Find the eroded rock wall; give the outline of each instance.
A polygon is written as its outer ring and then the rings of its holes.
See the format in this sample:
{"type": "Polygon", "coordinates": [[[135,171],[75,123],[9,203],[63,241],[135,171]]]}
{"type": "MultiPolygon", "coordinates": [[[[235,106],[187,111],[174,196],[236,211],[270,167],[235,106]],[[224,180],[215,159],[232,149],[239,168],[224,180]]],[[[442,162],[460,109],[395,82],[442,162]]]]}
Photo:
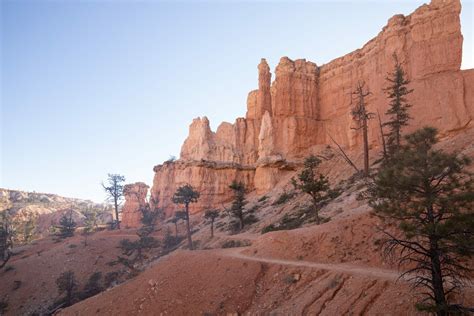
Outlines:
{"type": "MultiPolygon", "coordinates": [[[[413,118],[407,131],[413,130],[427,124],[437,127],[444,134],[464,126],[471,120],[463,99],[464,83],[460,69],[463,39],[460,30],[460,2],[456,0],[433,0],[430,5],[423,5],[409,16],[397,15],[389,19],[388,23],[379,34],[360,49],[334,60],[320,68],[320,108],[321,118],[324,122],[324,130],[330,134],[343,146],[353,147],[359,144],[361,139],[359,133],[349,128],[353,125],[349,112],[351,105],[351,92],[359,80],[364,80],[372,93],[368,100],[371,112],[379,111],[383,120],[388,104],[383,89],[386,85],[385,75],[393,70],[394,62],[392,54],[396,53],[411,82],[410,86],[414,91],[409,98],[412,106],[410,113],[413,118]]],[[[379,144],[379,138],[376,119],[370,122],[369,136],[372,145],[379,144]]]]}
{"type": "Polygon", "coordinates": [[[211,208],[222,207],[222,203],[228,202],[231,195],[231,191],[228,187],[233,180],[242,181],[250,191],[255,187],[253,182],[255,171],[253,167],[247,167],[232,163],[193,161],[179,161],[156,166],[154,167],[155,174],[152,191],[152,200],[159,200],[159,205],[163,208],[166,216],[168,217],[172,215],[174,211],[184,209],[183,205],[173,205],[172,198],[178,187],[187,184],[191,185],[201,194],[198,202],[190,205],[190,213],[196,213],[211,208]]]}
{"type": "MultiPolygon", "coordinates": [[[[409,132],[428,124],[437,127],[442,135],[465,128],[474,116],[473,94],[474,70],[461,71],[462,41],[459,16],[461,8],[460,0],[433,0],[431,4],[422,6],[409,16],[395,15],[375,38],[359,49],[319,67],[314,63],[302,59],[292,60],[284,56],[276,67],[274,82],[267,61],[263,58],[258,66],[258,89],[250,92],[247,101],[247,113],[245,118],[239,118],[232,124],[224,122],[213,132],[206,117],[195,119],[190,127],[189,135],[182,147],[181,159],[174,163],[156,166],[152,194],[160,199],[160,203],[170,214],[176,207],[171,204],[171,196],[179,185],[189,183],[202,193],[200,202],[193,206],[192,211],[198,212],[208,207],[219,207],[231,199],[232,193],[227,186],[234,180],[242,180],[250,190],[255,189],[258,194],[263,194],[273,188],[282,176],[294,171],[298,163],[310,153],[316,153],[326,145],[332,144],[330,136],[349,152],[356,150],[361,143],[361,132],[353,129],[354,125],[351,116],[351,93],[359,81],[363,81],[372,93],[367,99],[369,112],[379,113],[384,121],[389,102],[384,92],[387,74],[393,70],[395,53],[406,72],[413,92],[408,99],[413,106],[409,112],[413,118],[405,132],[409,132]]],[[[380,151],[380,136],[378,122],[375,118],[369,122],[369,142],[373,153],[380,151]]]]}

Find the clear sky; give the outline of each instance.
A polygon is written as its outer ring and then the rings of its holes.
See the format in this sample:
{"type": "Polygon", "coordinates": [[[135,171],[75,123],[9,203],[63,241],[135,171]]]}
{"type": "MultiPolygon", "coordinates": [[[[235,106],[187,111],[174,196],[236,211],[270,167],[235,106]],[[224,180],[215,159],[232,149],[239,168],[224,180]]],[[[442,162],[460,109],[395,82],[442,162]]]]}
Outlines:
{"type": "MultiPolygon", "coordinates": [[[[108,173],[124,173],[128,182],[143,181],[151,185],[153,177],[152,168],[172,155],[179,156],[180,147],[187,134],[189,125],[194,117],[207,115],[214,130],[221,121],[233,121],[237,117],[245,115],[247,93],[257,86],[257,65],[262,57],[266,57],[273,71],[280,57],[305,58],[320,65],[360,47],[378,33],[392,15],[399,13],[409,14],[424,1],[277,1],[211,1],[42,1],[1,1],[1,38],[0,187],[50,193],[101,201],[105,198],[100,185],[108,173]]],[[[463,1],[462,26],[465,40],[463,68],[473,68],[473,2],[463,1]]]]}

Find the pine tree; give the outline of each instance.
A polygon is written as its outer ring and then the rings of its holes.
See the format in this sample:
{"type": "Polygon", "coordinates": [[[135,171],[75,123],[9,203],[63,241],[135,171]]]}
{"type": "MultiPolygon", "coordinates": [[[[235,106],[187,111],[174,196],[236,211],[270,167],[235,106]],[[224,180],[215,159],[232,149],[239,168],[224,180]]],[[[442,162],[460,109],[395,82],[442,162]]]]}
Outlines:
{"type": "Polygon", "coordinates": [[[365,82],[359,82],[356,87],[356,90],[352,93],[356,98],[356,104],[351,113],[354,120],[358,123],[358,127],[352,129],[358,130],[362,129],[363,142],[364,164],[364,172],[365,176],[369,176],[369,156],[368,133],[368,121],[373,118],[375,114],[367,111],[367,103],[365,98],[371,94],[365,87],[365,82]]]}
{"type": "Polygon", "coordinates": [[[389,162],[383,165],[375,179],[374,185],[370,190],[370,203],[376,214],[386,221],[397,223],[400,230],[399,234],[384,232],[388,236],[385,245],[386,252],[397,257],[400,265],[406,269],[402,275],[413,281],[414,285],[426,288],[428,296],[418,307],[427,307],[430,300],[432,308],[438,315],[447,315],[453,311],[453,306],[448,301],[451,293],[457,291],[472,269],[464,259],[472,257],[474,253],[474,196],[472,175],[465,170],[470,161],[466,158],[432,149],[436,142],[436,129],[427,127],[405,137],[407,145],[402,145],[389,162]]]}
{"type": "Polygon", "coordinates": [[[186,220],[186,212],[184,211],[176,211],[174,216],[171,220],[171,221],[175,226],[175,236],[177,239],[178,235],[178,222],[181,220],[186,220]]]}
{"type": "Polygon", "coordinates": [[[14,233],[9,212],[9,210],[5,210],[0,212],[0,269],[4,267],[10,259],[12,254],[11,250],[13,246],[13,241],[14,233]]]}
{"type": "Polygon", "coordinates": [[[214,223],[215,219],[219,217],[219,211],[217,210],[206,210],[204,216],[204,218],[209,221],[210,221],[211,225],[211,238],[215,237],[214,236],[214,223]]]}
{"type": "Polygon", "coordinates": [[[125,178],[123,175],[117,174],[108,174],[107,185],[102,182],[102,186],[105,191],[107,195],[107,200],[108,200],[114,203],[115,215],[115,228],[120,229],[119,210],[119,206],[121,201],[123,197],[123,193],[125,178]]]}
{"type": "Polygon", "coordinates": [[[69,212],[64,213],[62,217],[60,218],[58,230],[59,230],[58,235],[58,237],[62,239],[74,236],[74,233],[77,225],[76,223],[72,217],[72,211],[67,211],[69,212]]]}
{"type": "Polygon", "coordinates": [[[234,194],[234,199],[231,206],[230,213],[233,217],[236,217],[239,221],[239,230],[242,230],[244,228],[245,220],[245,212],[244,207],[246,203],[245,196],[245,187],[242,182],[238,182],[234,180],[229,187],[229,188],[233,190],[234,194]]]}
{"type": "Polygon", "coordinates": [[[395,65],[393,72],[388,74],[386,78],[388,85],[384,90],[386,93],[390,101],[389,108],[386,113],[390,117],[389,121],[385,122],[382,126],[388,126],[390,131],[387,135],[387,144],[388,154],[392,155],[400,148],[402,137],[402,128],[408,125],[409,117],[408,110],[411,106],[407,100],[407,95],[414,91],[411,89],[406,88],[410,82],[406,77],[406,74],[399,61],[396,55],[394,55],[395,65]]]}
{"type": "Polygon", "coordinates": [[[311,196],[313,209],[315,214],[316,221],[318,224],[322,221],[319,215],[320,203],[327,199],[330,195],[330,191],[331,192],[328,179],[324,175],[320,174],[316,174],[315,170],[321,162],[321,160],[315,156],[311,155],[305,159],[304,165],[304,169],[298,174],[297,179],[293,178],[292,181],[294,187],[299,190],[311,196]]]}
{"type": "Polygon", "coordinates": [[[73,271],[69,270],[60,275],[56,280],[56,284],[60,295],[65,293],[64,302],[65,306],[69,306],[73,303],[77,296],[78,283],[76,279],[73,271]]]}
{"type": "Polygon", "coordinates": [[[30,211],[27,215],[26,221],[23,224],[23,242],[26,243],[30,243],[33,239],[35,236],[35,231],[36,231],[38,215],[35,214],[31,212],[30,211]]]}
{"type": "Polygon", "coordinates": [[[124,239],[120,241],[120,246],[122,253],[125,257],[118,256],[118,261],[134,272],[138,271],[136,264],[142,265],[148,254],[152,249],[157,248],[161,245],[159,240],[152,236],[153,232],[155,231],[155,227],[160,215],[161,210],[157,209],[158,208],[151,209],[150,204],[148,203],[140,207],[142,226],[137,232],[138,240],[132,241],[128,239],[124,239]]]}
{"type": "Polygon", "coordinates": [[[97,210],[92,207],[87,207],[83,212],[84,217],[85,215],[84,222],[84,227],[83,231],[84,239],[84,246],[87,246],[88,236],[90,235],[96,230],[97,226],[97,210]]]}
{"type": "Polygon", "coordinates": [[[193,245],[191,236],[191,232],[189,216],[189,204],[197,202],[200,196],[200,193],[194,190],[194,189],[189,183],[178,188],[173,197],[172,200],[175,204],[184,204],[185,208],[186,218],[185,217],[187,232],[188,246],[190,250],[193,250],[193,245]]]}
{"type": "Polygon", "coordinates": [[[87,298],[95,295],[103,291],[104,290],[103,286],[101,286],[102,273],[100,272],[94,272],[89,278],[87,282],[84,286],[83,290],[81,293],[81,300],[83,300],[87,298]]]}

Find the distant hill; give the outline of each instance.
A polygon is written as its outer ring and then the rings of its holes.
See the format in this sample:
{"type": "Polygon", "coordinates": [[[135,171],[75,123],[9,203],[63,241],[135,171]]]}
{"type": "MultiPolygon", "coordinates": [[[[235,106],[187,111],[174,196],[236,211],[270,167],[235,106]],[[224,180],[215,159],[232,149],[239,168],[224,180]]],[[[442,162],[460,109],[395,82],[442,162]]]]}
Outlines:
{"type": "Polygon", "coordinates": [[[56,225],[63,214],[70,211],[72,212],[74,220],[81,226],[84,218],[83,212],[88,209],[95,209],[98,214],[98,224],[106,224],[112,221],[112,211],[110,205],[92,202],[93,201],[74,198],[68,198],[53,194],[20,191],[0,188],[0,211],[8,210],[9,214],[16,220],[21,222],[30,219],[34,219],[35,225],[35,237],[40,237],[45,235],[53,225],[56,225]]]}

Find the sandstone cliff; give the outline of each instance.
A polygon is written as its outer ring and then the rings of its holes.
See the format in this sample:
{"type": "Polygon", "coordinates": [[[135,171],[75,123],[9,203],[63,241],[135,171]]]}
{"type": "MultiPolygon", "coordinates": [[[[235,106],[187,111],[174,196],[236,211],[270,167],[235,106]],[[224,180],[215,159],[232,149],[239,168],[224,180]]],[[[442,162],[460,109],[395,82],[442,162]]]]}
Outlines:
{"type": "MultiPolygon", "coordinates": [[[[247,113],[245,118],[239,118],[232,124],[223,122],[214,133],[206,117],[195,119],[190,126],[189,135],[182,147],[180,160],[154,167],[155,176],[151,193],[170,215],[176,208],[169,200],[178,186],[189,183],[201,192],[201,199],[192,208],[192,212],[198,212],[209,207],[217,207],[230,200],[231,193],[227,186],[234,179],[243,181],[248,188],[262,194],[272,189],[282,176],[295,170],[295,166],[309,153],[316,153],[327,145],[331,145],[329,134],[350,153],[356,150],[361,141],[359,131],[352,130],[351,107],[351,93],[359,80],[364,80],[372,93],[368,100],[369,111],[381,113],[383,121],[388,104],[384,91],[386,74],[394,68],[393,54],[397,55],[407,73],[414,91],[409,100],[413,105],[410,113],[413,118],[406,133],[427,124],[437,127],[443,136],[468,126],[474,114],[473,96],[474,70],[460,71],[463,38],[460,29],[460,15],[461,6],[459,0],[434,0],[428,5],[423,5],[409,16],[397,15],[389,19],[388,23],[379,34],[360,49],[321,66],[303,59],[293,61],[287,57],[282,57],[276,68],[274,82],[267,62],[263,58],[258,66],[258,89],[250,92],[247,101],[247,113]]],[[[380,151],[380,139],[377,120],[371,120],[369,128],[370,149],[375,153],[380,151]]]]}

